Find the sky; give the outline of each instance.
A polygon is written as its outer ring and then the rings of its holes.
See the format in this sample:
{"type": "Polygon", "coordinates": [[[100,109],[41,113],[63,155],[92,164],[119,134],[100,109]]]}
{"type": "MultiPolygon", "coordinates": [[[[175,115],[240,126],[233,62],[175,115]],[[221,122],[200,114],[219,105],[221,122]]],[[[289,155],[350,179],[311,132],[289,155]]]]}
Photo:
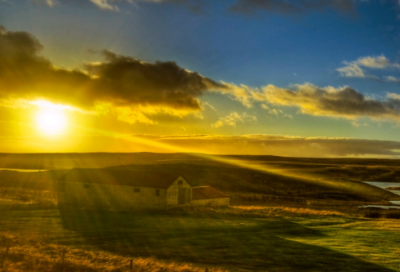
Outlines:
{"type": "Polygon", "coordinates": [[[217,154],[238,154],[316,157],[366,157],[399,158],[400,149],[400,1],[392,0],[188,0],[0,0],[0,152],[197,152],[217,154]]]}

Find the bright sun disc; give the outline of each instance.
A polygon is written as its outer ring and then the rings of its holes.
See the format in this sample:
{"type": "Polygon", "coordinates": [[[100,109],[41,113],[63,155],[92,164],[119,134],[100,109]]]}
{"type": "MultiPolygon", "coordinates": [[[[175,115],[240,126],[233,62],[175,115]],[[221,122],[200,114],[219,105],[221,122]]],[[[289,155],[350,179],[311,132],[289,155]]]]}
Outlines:
{"type": "Polygon", "coordinates": [[[45,109],[43,109],[38,113],[37,118],[37,124],[40,130],[44,133],[48,135],[54,135],[59,134],[65,129],[66,125],[66,117],[63,111],[61,110],[45,109]]]}

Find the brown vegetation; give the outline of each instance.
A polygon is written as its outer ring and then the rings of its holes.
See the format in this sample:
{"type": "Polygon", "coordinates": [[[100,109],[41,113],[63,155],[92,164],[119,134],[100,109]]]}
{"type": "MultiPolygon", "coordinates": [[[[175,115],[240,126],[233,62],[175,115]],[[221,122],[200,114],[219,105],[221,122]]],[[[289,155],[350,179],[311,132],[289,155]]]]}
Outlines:
{"type": "Polygon", "coordinates": [[[388,187],[385,189],[390,190],[400,190],[400,187],[388,187]]]}
{"type": "Polygon", "coordinates": [[[360,215],[367,218],[379,218],[396,219],[400,219],[400,209],[389,209],[375,208],[369,207],[371,208],[364,208],[359,210],[359,215],[360,215]]]}
{"type": "MultiPolygon", "coordinates": [[[[204,272],[205,268],[194,267],[193,265],[170,262],[162,262],[154,258],[133,258],[123,257],[103,251],[89,251],[78,249],[72,249],[65,246],[61,246],[43,243],[43,241],[33,236],[29,237],[14,236],[3,233],[0,233],[0,267],[5,272],[23,272],[27,271],[36,272],[53,272],[57,271],[70,272],[80,271],[81,272],[92,272],[101,271],[105,272],[142,271],[171,272],[175,271],[180,272],[204,272]]],[[[214,269],[211,271],[221,272],[221,270],[214,269]]]]}
{"type": "Polygon", "coordinates": [[[266,206],[254,205],[240,205],[238,206],[232,206],[228,208],[212,207],[191,206],[189,207],[179,207],[174,210],[177,210],[191,213],[214,214],[212,213],[219,214],[241,216],[247,217],[260,218],[266,218],[287,216],[296,217],[314,217],[337,216],[342,216],[344,217],[348,215],[347,213],[331,210],[300,207],[291,207],[275,205],[266,206]]]}

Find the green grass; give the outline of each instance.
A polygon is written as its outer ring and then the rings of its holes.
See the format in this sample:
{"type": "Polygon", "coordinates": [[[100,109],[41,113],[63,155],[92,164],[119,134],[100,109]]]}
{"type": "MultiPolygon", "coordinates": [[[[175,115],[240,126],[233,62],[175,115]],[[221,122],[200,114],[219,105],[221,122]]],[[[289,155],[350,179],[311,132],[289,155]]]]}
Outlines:
{"type": "Polygon", "coordinates": [[[95,252],[105,252],[128,257],[154,257],[165,262],[188,262],[196,265],[234,270],[287,271],[399,271],[400,263],[398,259],[400,237],[398,233],[400,229],[400,222],[393,220],[375,220],[335,216],[304,215],[300,216],[273,216],[260,212],[254,213],[244,210],[231,209],[219,211],[205,210],[200,211],[127,212],[107,211],[66,210],[2,211],[0,218],[0,232],[7,232],[15,236],[23,237],[34,236],[44,243],[95,252]]]}

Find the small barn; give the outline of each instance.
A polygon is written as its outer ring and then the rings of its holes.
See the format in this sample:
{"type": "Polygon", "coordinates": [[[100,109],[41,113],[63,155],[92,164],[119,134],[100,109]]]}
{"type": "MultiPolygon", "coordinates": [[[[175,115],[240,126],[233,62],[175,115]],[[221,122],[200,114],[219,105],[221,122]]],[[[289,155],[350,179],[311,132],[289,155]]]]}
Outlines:
{"type": "Polygon", "coordinates": [[[211,198],[214,206],[220,203],[230,203],[226,200],[228,196],[208,186],[206,192],[194,190],[201,187],[193,187],[185,177],[177,173],[168,173],[137,171],[112,170],[102,169],[82,169],[76,168],[71,170],[59,179],[58,184],[58,203],[60,207],[65,206],[70,206],[84,208],[109,209],[134,209],[138,208],[151,209],[165,209],[180,205],[208,205],[211,198]],[[217,200],[219,196],[223,196],[224,200],[217,200]],[[196,200],[192,198],[196,195],[196,200]]]}
{"type": "Polygon", "coordinates": [[[194,205],[199,206],[229,206],[230,204],[230,197],[224,193],[217,190],[210,186],[201,186],[199,187],[193,187],[192,190],[192,199],[191,203],[194,205]]]}

